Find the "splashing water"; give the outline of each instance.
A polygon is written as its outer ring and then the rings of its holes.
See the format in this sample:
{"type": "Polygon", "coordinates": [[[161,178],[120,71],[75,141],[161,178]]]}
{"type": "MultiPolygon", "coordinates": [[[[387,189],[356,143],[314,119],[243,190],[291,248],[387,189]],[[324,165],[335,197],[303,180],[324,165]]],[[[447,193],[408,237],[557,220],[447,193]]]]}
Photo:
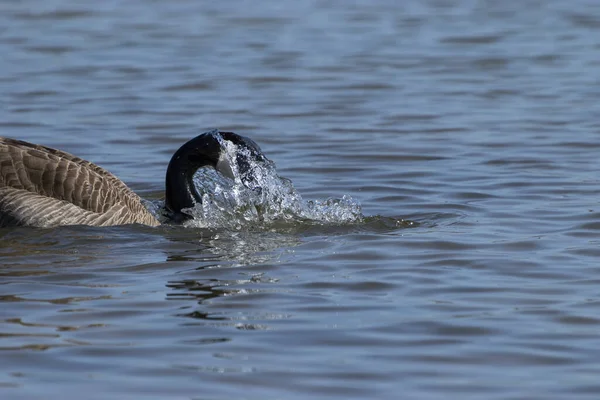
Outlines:
{"type": "Polygon", "coordinates": [[[183,211],[195,217],[185,223],[185,227],[222,227],[234,229],[257,225],[266,225],[276,222],[290,222],[344,224],[362,222],[364,218],[359,203],[348,196],[344,196],[340,199],[305,201],[296,190],[290,180],[279,176],[276,171],[275,164],[262,155],[259,160],[251,155],[248,149],[236,145],[223,139],[217,134],[223,149],[223,154],[233,173],[233,179],[223,175],[211,168],[202,168],[195,174],[194,179],[198,192],[202,194],[202,203],[183,211]],[[247,170],[241,172],[236,161],[241,155],[247,162],[247,170]]]}

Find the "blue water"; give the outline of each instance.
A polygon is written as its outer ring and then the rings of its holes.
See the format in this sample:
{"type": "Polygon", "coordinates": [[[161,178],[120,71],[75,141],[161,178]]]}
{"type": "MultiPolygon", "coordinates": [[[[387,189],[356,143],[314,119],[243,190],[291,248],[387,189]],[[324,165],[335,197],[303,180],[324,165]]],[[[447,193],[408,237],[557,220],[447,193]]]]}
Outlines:
{"type": "Polygon", "coordinates": [[[189,138],[215,127],[252,137],[306,201],[350,196],[361,204],[364,221],[350,224],[293,222],[237,228],[125,227],[100,228],[10,229],[0,230],[0,399],[230,399],[368,399],[566,399],[598,398],[600,329],[599,251],[600,90],[597,84],[600,61],[600,5],[593,1],[343,1],[263,2],[132,1],[80,2],[27,0],[0,3],[0,134],[63,149],[108,168],[149,201],[161,202],[166,166],[173,152],[189,138]]]}

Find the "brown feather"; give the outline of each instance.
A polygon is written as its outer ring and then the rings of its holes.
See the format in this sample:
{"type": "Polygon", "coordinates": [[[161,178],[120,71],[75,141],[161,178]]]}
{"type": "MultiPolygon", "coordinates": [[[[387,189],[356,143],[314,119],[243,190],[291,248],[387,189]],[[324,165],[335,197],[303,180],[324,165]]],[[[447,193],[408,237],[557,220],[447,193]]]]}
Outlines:
{"type": "Polygon", "coordinates": [[[138,223],[153,226],[159,225],[158,221],[144,206],[140,197],[115,176],[97,165],[62,151],[13,139],[0,137],[0,226],[53,226],[78,224],[100,226],[117,225],[138,223]]]}

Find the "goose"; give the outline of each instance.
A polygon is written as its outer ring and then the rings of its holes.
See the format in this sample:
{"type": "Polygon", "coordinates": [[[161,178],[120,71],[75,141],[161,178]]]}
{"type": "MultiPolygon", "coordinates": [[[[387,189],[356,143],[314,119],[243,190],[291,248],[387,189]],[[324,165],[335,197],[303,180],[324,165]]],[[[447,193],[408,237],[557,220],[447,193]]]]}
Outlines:
{"type": "MultiPolygon", "coordinates": [[[[142,199],[117,177],[106,170],[90,162],[63,151],[15,139],[0,137],[0,227],[22,226],[49,227],[72,225],[106,226],[132,224],[157,226],[161,223],[144,205],[142,199]]],[[[193,176],[201,167],[212,167],[225,176],[233,178],[233,171],[223,152],[224,140],[237,145],[236,162],[239,172],[249,180],[251,160],[264,160],[259,146],[249,138],[232,133],[213,130],[199,135],[187,142],[174,153],[167,167],[165,194],[165,209],[168,222],[181,223],[192,217],[183,211],[203,201],[194,184],[193,176]]]]}

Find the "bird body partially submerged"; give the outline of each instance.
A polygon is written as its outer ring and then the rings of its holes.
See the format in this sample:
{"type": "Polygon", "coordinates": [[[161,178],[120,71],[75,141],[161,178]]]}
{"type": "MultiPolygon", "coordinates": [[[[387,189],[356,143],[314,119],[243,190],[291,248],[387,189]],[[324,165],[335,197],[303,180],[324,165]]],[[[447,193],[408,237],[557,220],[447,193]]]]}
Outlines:
{"type": "MultiPolygon", "coordinates": [[[[101,167],[68,153],[47,147],[9,138],[0,138],[0,226],[26,226],[49,227],[63,225],[82,225],[103,226],[133,224],[156,226],[161,224],[144,205],[140,197],[118,178],[101,167]]],[[[204,166],[218,168],[221,146],[219,140],[229,140],[242,145],[248,141],[258,148],[252,141],[232,133],[212,131],[198,136],[185,144],[175,153],[167,170],[166,191],[166,209],[173,221],[179,222],[188,218],[181,210],[193,206],[202,199],[193,185],[192,177],[198,169],[204,166]]]]}

